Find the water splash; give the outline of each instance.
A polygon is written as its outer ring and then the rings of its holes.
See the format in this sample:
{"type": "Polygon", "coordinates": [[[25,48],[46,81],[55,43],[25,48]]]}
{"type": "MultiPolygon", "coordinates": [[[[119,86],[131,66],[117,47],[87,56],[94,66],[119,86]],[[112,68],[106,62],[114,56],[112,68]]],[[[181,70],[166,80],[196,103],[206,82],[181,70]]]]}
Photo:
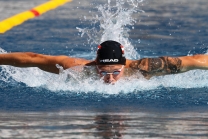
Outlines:
{"type": "Polygon", "coordinates": [[[126,57],[130,59],[136,59],[140,58],[140,57],[129,40],[129,36],[128,32],[130,31],[129,27],[132,27],[136,21],[132,18],[132,14],[138,12],[144,12],[138,8],[139,3],[140,3],[144,0],[126,0],[128,1],[122,0],[117,0],[115,4],[112,4],[111,0],[108,0],[108,3],[104,5],[100,5],[97,7],[98,11],[98,14],[94,17],[94,21],[91,21],[95,24],[97,23],[99,24],[99,28],[93,27],[91,29],[87,28],[82,29],[82,28],[77,27],[80,33],[81,31],[81,36],[82,38],[85,33],[87,35],[91,44],[99,44],[107,40],[112,40],[117,41],[124,45],[125,53],[126,57]]]}

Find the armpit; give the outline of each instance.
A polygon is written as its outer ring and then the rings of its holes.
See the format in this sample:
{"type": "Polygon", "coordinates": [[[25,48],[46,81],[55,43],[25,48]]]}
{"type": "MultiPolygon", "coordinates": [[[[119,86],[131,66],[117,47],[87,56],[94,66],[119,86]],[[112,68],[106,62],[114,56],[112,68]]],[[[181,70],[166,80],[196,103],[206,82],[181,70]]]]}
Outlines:
{"type": "Polygon", "coordinates": [[[181,64],[182,63],[180,59],[179,58],[167,57],[161,57],[157,58],[146,58],[132,62],[130,65],[131,68],[140,70],[144,76],[146,76],[150,75],[163,73],[164,74],[172,74],[180,72],[181,64]]]}

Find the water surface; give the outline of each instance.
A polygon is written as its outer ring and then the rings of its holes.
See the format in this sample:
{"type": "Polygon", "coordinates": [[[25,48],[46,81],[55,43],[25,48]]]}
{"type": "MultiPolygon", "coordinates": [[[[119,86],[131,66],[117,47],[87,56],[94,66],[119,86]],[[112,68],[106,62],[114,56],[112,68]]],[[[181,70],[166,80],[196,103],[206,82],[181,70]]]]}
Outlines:
{"type": "MultiPolygon", "coordinates": [[[[207,114],[208,97],[207,93],[208,83],[207,71],[197,70],[181,74],[152,78],[151,80],[133,79],[128,82],[123,80],[114,86],[103,85],[98,81],[90,82],[86,81],[80,82],[65,81],[65,75],[55,75],[43,72],[36,68],[22,69],[5,66],[1,66],[0,93],[0,138],[114,138],[207,138],[207,114]]],[[[103,28],[108,34],[112,29],[114,33],[120,33],[122,37],[105,35],[98,36],[93,31],[87,35],[86,33],[81,37],[81,33],[77,28],[88,30],[93,28],[99,31],[102,20],[96,19],[96,13],[104,22],[106,20],[96,7],[100,4],[105,5],[108,1],[92,1],[74,1],[47,13],[37,18],[32,19],[0,36],[0,47],[8,52],[30,51],[40,53],[54,55],[64,55],[80,57],[88,59],[95,59],[96,42],[107,39],[109,37],[114,37],[124,43],[126,48],[131,48],[127,53],[128,57],[132,59],[137,58],[162,56],[166,55],[171,56],[180,56],[191,55],[199,53],[207,53],[208,42],[206,38],[208,34],[207,17],[207,12],[208,4],[206,0],[178,0],[172,1],[163,0],[153,1],[147,0],[139,4],[136,12],[126,11],[135,22],[129,22],[124,28],[130,31],[123,30],[114,25],[111,29],[103,28]],[[89,35],[93,36],[91,41],[89,35]]],[[[14,1],[3,1],[4,3],[8,2],[11,7],[14,1]]],[[[131,6],[125,5],[127,9],[131,9],[131,6]]],[[[118,20],[120,24],[125,23],[118,20]]]]}

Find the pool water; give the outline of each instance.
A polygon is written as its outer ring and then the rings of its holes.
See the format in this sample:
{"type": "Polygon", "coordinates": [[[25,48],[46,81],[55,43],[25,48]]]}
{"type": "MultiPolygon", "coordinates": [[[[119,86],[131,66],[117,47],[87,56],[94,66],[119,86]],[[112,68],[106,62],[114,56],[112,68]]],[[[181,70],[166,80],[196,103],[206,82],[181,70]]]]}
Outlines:
{"type": "MultiPolygon", "coordinates": [[[[121,80],[115,85],[110,85],[102,84],[101,80],[85,79],[81,80],[81,75],[73,70],[69,69],[58,75],[47,73],[35,68],[28,68],[24,69],[7,66],[1,66],[0,75],[0,138],[160,138],[197,138],[206,139],[208,135],[207,129],[208,125],[207,113],[208,101],[208,71],[202,70],[196,70],[181,74],[156,77],[151,78],[150,80],[140,79],[121,80]],[[65,79],[69,73],[72,77],[70,80],[65,79]]],[[[0,41],[1,53],[10,52],[33,52],[52,55],[64,55],[89,59],[94,59],[97,47],[97,45],[103,41],[111,39],[121,42],[125,47],[125,53],[128,59],[137,59],[147,57],[170,56],[182,56],[207,53],[208,44],[207,35],[208,37],[207,12],[208,4],[206,0],[200,0],[196,1],[192,0],[159,0],[155,1],[145,0],[140,2],[135,0],[117,3],[109,0],[103,0],[98,2],[94,0],[84,1],[74,1],[38,17],[28,21],[23,24],[12,29],[4,34],[0,35],[0,41]]],[[[10,0],[11,6],[14,2],[10,0]]]]}

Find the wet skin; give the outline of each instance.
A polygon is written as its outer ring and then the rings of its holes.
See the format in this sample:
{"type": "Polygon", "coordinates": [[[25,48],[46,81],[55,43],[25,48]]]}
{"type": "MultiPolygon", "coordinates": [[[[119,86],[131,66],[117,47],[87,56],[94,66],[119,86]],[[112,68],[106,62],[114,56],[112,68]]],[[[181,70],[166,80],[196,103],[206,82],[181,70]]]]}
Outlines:
{"type": "Polygon", "coordinates": [[[99,76],[104,79],[102,80],[106,83],[113,84],[123,76],[124,72],[124,68],[123,66],[125,65],[120,65],[121,64],[117,65],[98,65],[97,68],[97,72],[101,75],[99,76]],[[101,71],[105,71],[109,73],[111,74],[109,74],[104,75],[104,76],[100,74],[101,71]],[[112,73],[115,71],[119,71],[121,72],[117,75],[113,75],[112,73]]]}

